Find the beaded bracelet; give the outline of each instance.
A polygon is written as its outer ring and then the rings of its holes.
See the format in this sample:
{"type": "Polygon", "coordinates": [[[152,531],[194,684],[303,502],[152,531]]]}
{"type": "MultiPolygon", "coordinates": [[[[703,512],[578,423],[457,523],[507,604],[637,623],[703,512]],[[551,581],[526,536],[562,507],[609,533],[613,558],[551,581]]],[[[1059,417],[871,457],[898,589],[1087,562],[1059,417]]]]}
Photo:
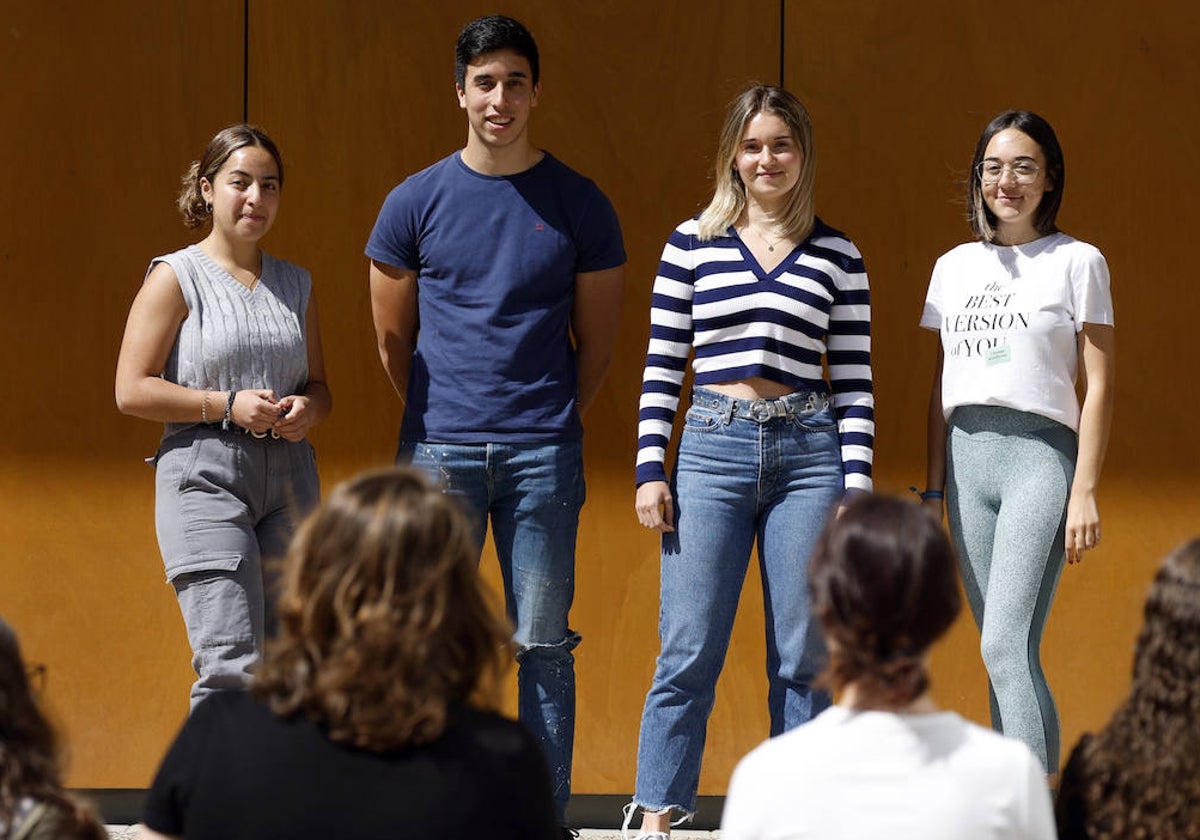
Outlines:
{"type": "Polygon", "coordinates": [[[209,422],[208,413],[208,406],[209,392],[204,390],[201,405],[202,423],[206,424],[209,422]]]}
{"type": "Polygon", "coordinates": [[[222,423],[222,429],[227,432],[230,428],[232,420],[232,409],[237,391],[231,390],[228,395],[224,413],[224,417],[222,423]]]}
{"type": "Polygon", "coordinates": [[[931,499],[936,499],[940,500],[944,499],[944,490],[928,489],[922,492],[917,490],[916,486],[910,486],[910,490],[919,496],[919,498],[923,501],[931,499]]]}

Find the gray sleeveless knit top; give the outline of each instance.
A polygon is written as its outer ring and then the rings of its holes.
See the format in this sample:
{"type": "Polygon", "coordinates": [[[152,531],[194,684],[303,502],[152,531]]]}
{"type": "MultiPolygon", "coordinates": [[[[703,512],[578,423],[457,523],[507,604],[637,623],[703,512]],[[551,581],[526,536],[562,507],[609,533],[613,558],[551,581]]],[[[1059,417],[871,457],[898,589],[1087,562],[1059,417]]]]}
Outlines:
{"type": "MultiPolygon", "coordinates": [[[[196,245],[153,259],[150,266],[163,261],[175,270],[188,310],[164,369],[164,379],[191,388],[222,391],[271,388],[278,398],[299,393],[308,381],[305,317],[311,288],[311,277],[305,269],[263,253],[261,278],[252,290],[241,284],[196,245]]],[[[167,423],[164,437],[198,424],[191,423],[167,423]]],[[[214,406],[210,403],[210,420],[222,419],[224,403],[214,406]]]]}

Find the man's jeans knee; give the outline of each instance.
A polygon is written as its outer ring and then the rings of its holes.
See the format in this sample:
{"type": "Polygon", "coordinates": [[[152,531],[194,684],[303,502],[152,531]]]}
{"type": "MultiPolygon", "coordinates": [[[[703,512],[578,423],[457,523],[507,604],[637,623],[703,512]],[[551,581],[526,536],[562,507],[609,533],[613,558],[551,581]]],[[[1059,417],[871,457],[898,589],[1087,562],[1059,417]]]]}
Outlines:
{"type": "Polygon", "coordinates": [[[515,627],[514,640],[518,646],[518,715],[538,739],[550,765],[559,817],[563,819],[570,790],[575,708],[574,650],[581,638],[567,624],[574,593],[575,547],[579,515],[586,495],[580,443],[532,444],[448,444],[423,442],[402,446],[397,461],[409,461],[461,502],[473,520],[478,544],[481,548],[490,521],[504,586],[507,611],[515,627]]]}

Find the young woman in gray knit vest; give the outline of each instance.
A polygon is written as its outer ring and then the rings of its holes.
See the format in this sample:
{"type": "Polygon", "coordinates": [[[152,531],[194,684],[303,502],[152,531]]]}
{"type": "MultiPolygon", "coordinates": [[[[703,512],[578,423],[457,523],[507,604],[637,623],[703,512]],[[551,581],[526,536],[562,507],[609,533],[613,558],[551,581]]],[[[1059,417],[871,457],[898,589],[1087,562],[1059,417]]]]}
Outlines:
{"type": "Polygon", "coordinates": [[[244,688],[260,655],[263,639],[273,631],[275,612],[264,561],[282,555],[297,523],[319,499],[319,485],[313,450],[306,439],[309,430],[329,413],[331,405],[309,272],[261,251],[259,241],[270,229],[278,213],[284,170],[274,141],[254,126],[236,125],[219,132],[184,176],[178,205],[189,229],[211,224],[208,235],[198,243],[154,259],[130,309],[116,372],[116,401],[123,413],[166,424],[154,464],[156,468],[156,528],[168,580],[174,587],[186,625],[197,678],[191,690],[192,708],[210,691],[244,688]]]}

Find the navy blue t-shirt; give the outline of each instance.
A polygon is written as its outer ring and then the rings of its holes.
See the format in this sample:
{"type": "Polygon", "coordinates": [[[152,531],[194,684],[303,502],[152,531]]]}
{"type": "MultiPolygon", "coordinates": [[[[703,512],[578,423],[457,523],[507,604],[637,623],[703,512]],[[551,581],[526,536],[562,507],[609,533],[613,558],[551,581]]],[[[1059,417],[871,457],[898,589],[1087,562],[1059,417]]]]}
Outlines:
{"type": "Polygon", "coordinates": [[[540,163],[516,175],[490,176],[471,171],[457,152],[400,183],[384,201],[365,253],[379,263],[418,271],[419,331],[409,381],[401,440],[456,443],[577,441],[583,436],[577,409],[577,369],[569,332],[576,274],[616,268],[626,261],[617,214],[596,185],[546,153],[540,163]]]}

